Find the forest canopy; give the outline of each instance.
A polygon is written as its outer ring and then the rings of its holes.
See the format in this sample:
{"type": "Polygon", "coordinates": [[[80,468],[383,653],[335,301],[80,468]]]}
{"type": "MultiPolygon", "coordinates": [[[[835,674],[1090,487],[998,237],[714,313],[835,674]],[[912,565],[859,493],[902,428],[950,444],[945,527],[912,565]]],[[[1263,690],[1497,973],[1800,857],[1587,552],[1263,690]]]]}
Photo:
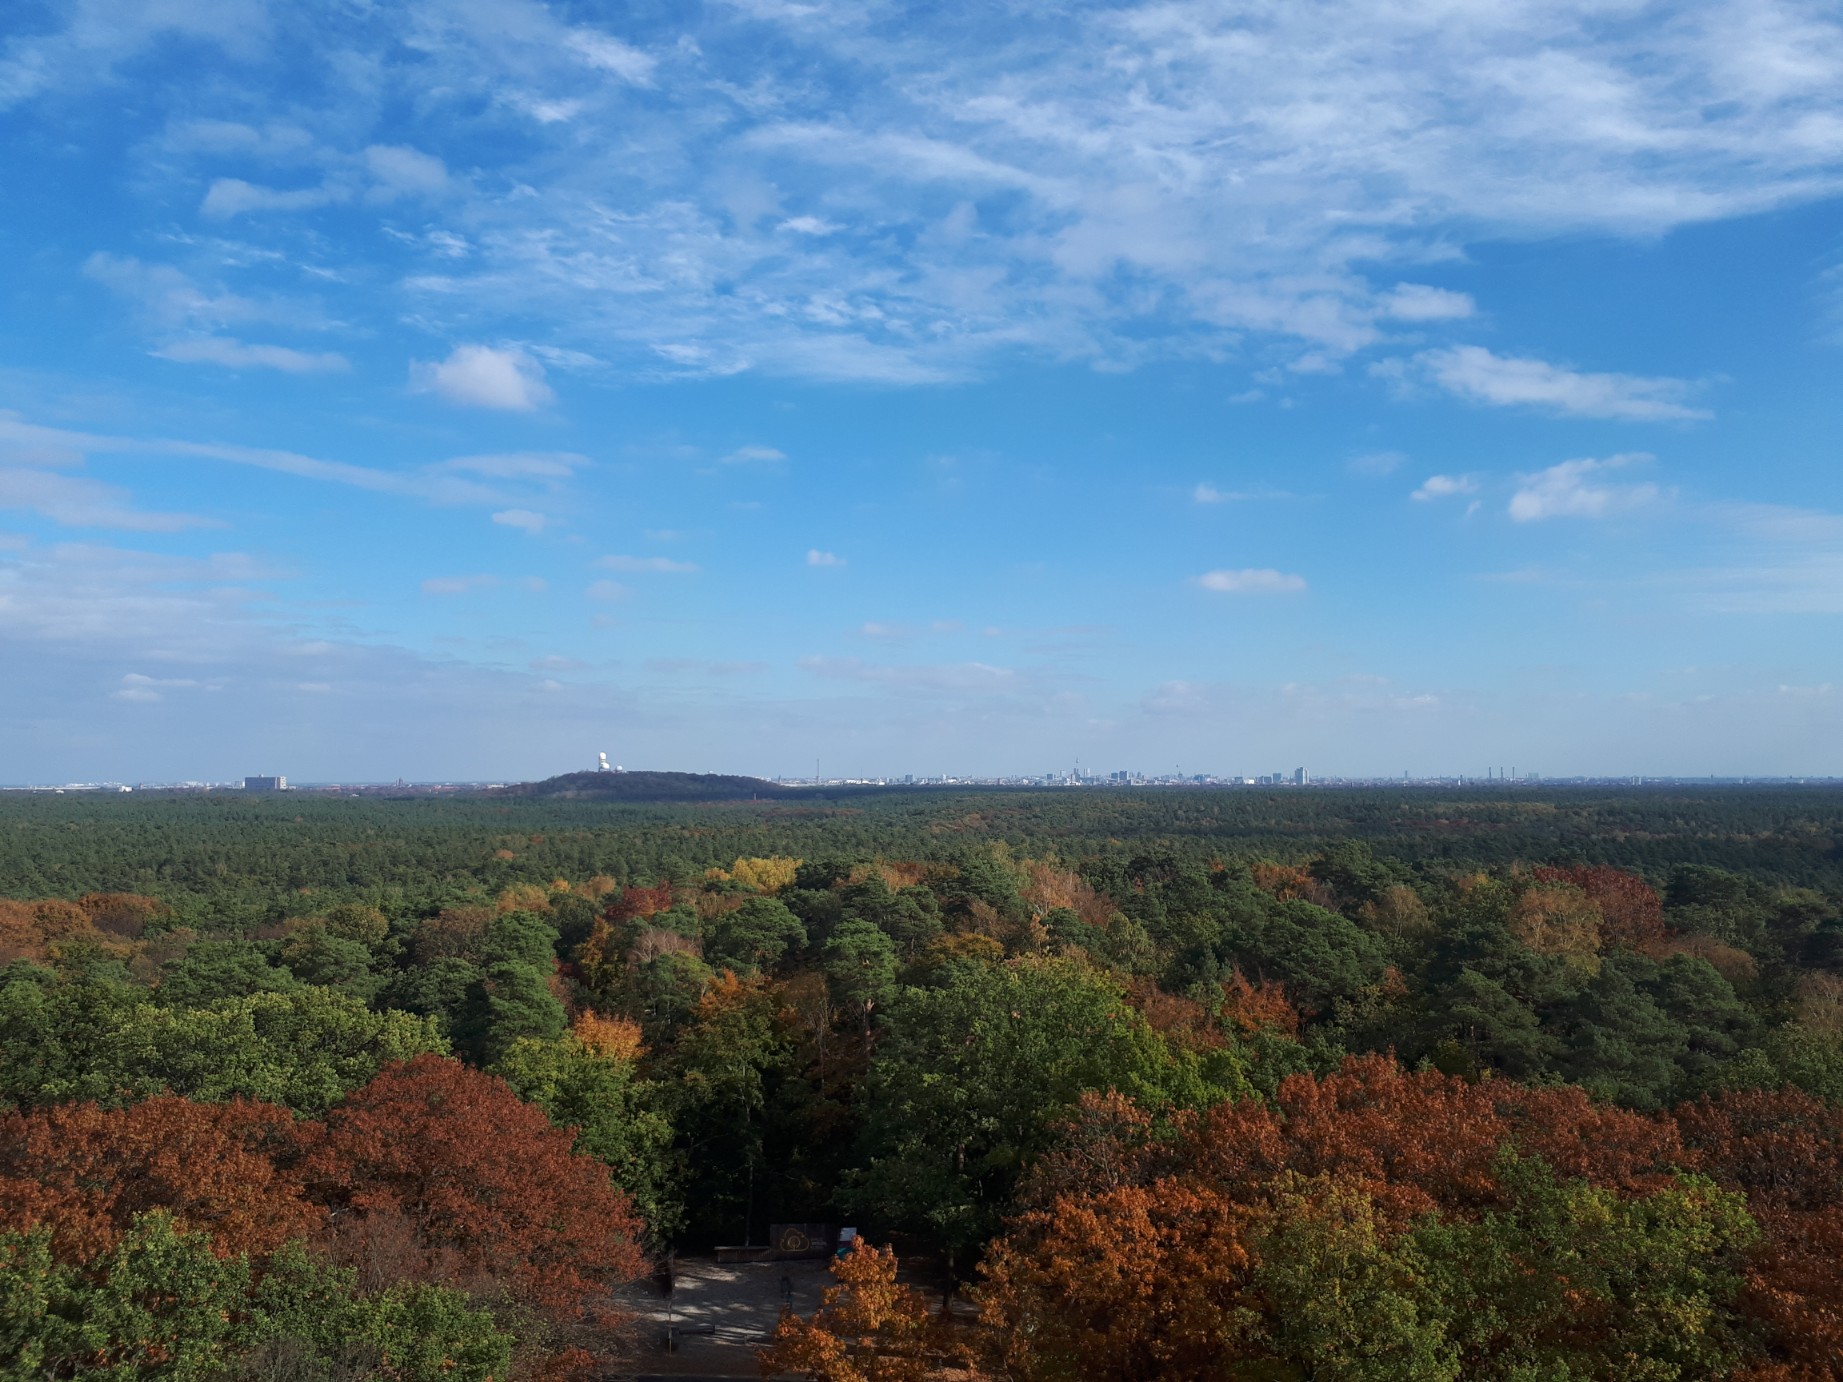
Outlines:
{"type": "Polygon", "coordinates": [[[285,1356],[307,1376],[498,1377],[591,1373],[628,1340],[622,1291],[668,1252],[759,1240],[770,1223],[850,1222],[957,1281],[984,1323],[950,1325],[901,1286],[886,1246],[851,1254],[826,1309],[785,1322],[770,1361],[828,1378],[852,1358],[1014,1377],[1216,1377],[1230,1358],[1252,1378],[1828,1378],[1843,1349],[1843,795],[1777,790],[930,792],[658,805],[548,798],[0,797],[0,1329],[38,1377],[124,1371],[268,1377],[285,1356]]]}

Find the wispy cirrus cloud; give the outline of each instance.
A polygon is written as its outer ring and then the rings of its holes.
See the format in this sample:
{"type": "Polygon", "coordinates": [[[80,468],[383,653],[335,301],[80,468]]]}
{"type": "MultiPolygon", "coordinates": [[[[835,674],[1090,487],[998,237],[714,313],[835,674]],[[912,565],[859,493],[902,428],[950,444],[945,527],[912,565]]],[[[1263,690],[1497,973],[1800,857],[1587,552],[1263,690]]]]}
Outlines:
{"type": "Polygon", "coordinates": [[[489,518],[494,524],[514,528],[534,537],[542,533],[548,521],[544,514],[529,509],[515,508],[492,513],[489,518]]]}
{"type": "Polygon", "coordinates": [[[146,532],[177,532],[189,529],[222,526],[216,520],[192,514],[150,511],[137,507],[129,490],[41,464],[8,463],[4,445],[0,443],[0,510],[28,510],[62,526],[146,532]]]}
{"type": "Polygon", "coordinates": [[[1444,498],[1476,494],[1480,487],[1477,476],[1436,474],[1429,477],[1411,493],[1410,499],[1421,502],[1429,502],[1444,498]]]}
{"type": "Polygon", "coordinates": [[[786,459],[786,454],[777,448],[759,445],[744,445],[721,457],[724,464],[754,464],[780,462],[786,459]]]}
{"type": "Polygon", "coordinates": [[[1613,483],[1604,478],[1611,472],[1653,460],[1648,454],[1632,453],[1599,459],[1583,458],[1562,462],[1538,472],[1520,477],[1519,486],[1508,504],[1509,517],[1520,523],[1565,517],[1599,519],[1648,506],[1660,498],[1661,492],[1655,483],[1613,483]]]}
{"type": "Polygon", "coordinates": [[[604,569],[630,573],[688,574],[697,573],[701,569],[696,563],[658,556],[608,555],[597,559],[595,565],[604,569]]]}
{"type": "MultiPolygon", "coordinates": [[[[96,23],[84,8],[0,50],[0,105],[47,103],[133,75],[125,60],[179,38],[200,73],[182,92],[134,88],[172,127],[145,173],[162,196],[204,188],[203,210],[272,249],[294,246],[295,219],[390,215],[416,197],[447,223],[401,233],[422,255],[386,292],[360,274],[341,313],[375,327],[409,316],[462,340],[515,318],[634,374],[759,372],[901,383],[960,378],[1017,353],[1126,366],[1162,356],[1213,356],[1248,335],[1305,346],[1320,368],[1405,329],[1424,335],[1474,316],[1479,305],[1461,288],[1422,281],[1423,267],[1473,236],[1545,236],[1564,231],[1639,235],[1826,197],[1843,188],[1843,16],[1794,0],[1634,0],[1618,24],[1591,3],[1377,7],[1355,1],[1258,9],[1176,0],[1077,8],[1049,27],[1016,10],[937,6],[886,23],[835,5],[733,6],[637,14],[590,29],[537,4],[355,10],[333,4],[222,0],[96,23]],[[298,71],[320,95],[271,121],[249,113],[298,71]]],[[[1664,419],[1697,415],[1681,393],[1646,375],[1513,370],[1458,356],[1432,365],[1465,395],[1591,416],[1664,419]]],[[[531,400],[504,380],[480,395],[531,400]]]]}
{"type": "Polygon", "coordinates": [[[397,470],[324,459],[279,449],[151,437],[134,437],[80,431],[34,423],[15,412],[0,409],[0,464],[40,473],[50,468],[71,468],[92,455],[179,457],[215,461],[437,504],[504,506],[535,486],[552,492],[587,461],[571,453],[518,453],[496,456],[468,456],[397,470]]]}
{"type": "Polygon", "coordinates": [[[1021,689],[1027,680],[1018,670],[979,662],[944,664],[875,664],[853,657],[814,657],[800,659],[802,669],[828,679],[862,683],[902,692],[1001,692],[1021,689]]]}
{"type": "Polygon", "coordinates": [[[294,374],[312,374],[349,371],[351,363],[338,352],[307,352],[275,345],[253,344],[222,337],[194,337],[172,341],[152,352],[159,357],[181,363],[210,363],[234,369],[263,368],[294,374]]]}
{"type": "Polygon", "coordinates": [[[1247,595],[1292,594],[1305,591],[1308,585],[1304,577],[1269,568],[1214,569],[1195,578],[1194,584],[1207,591],[1224,594],[1247,595]]]}
{"type": "Polygon", "coordinates": [[[1713,415],[1685,402],[1694,390],[1687,380],[1580,371],[1533,358],[1500,356],[1481,346],[1463,345],[1427,352],[1415,358],[1428,379],[1444,390],[1466,400],[1496,406],[1521,406],[1576,417],[1645,422],[1701,420],[1713,415]]]}

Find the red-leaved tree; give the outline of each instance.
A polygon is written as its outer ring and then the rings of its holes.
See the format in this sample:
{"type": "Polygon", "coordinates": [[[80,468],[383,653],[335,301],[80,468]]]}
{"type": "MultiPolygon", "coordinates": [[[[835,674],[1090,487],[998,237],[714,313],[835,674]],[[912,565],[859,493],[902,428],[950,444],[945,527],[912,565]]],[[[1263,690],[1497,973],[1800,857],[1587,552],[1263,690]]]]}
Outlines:
{"type": "Polygon", "coordinates": [[[572,1151],[572,1132],[554,1127],[540,1109],[522,1102],[503,1082],[446,1058],[426,1054],[388,1068],[328,1113],[325,1136],[302,1165],[309,1192],[339,1216],[386,1216],[407,1221],[433,1250],[455,1254],[474,1271],[504,1277],[520,1294],[550,1311],[575,1311],[614,1284],[635,1279],[650,1269],[639,1245],[643,1230],[626,1195],[612,1185],[605,1165],[572,1151]]]}
{"type": "Polygon", "coordinates": [[[1750,1209],[1764,1232],[1748,1261],[1740,1309],[1766,1327],[1775,1358],[1743,1375],[1750,1382],[1835,1382],[1843,1377],[1843,1112],[1789,1087],[1780,1091],[1733,1091],[1678,1108],[1676,1118],[1689,1152],[1710,1177],[1747,1195],[1750,1209]]]}
{"type": "Polygon", "coordinates": [[[1606,944],[1647,953],[1666,941],[1667,931],[1660,896],[1639,876],[1605,865],[1575,865],[1566,867],[1540,866],[1532,871],[1538,882],[1567,884],[1579,888],[1601,910],[1601,939],[1606,944]]]}
{"type": "Polygon", "coordinates": [[[68,1261],[88,1260],[115,1247],[137,1213],[168,1210],[184,1227],[208,1233],[219,1255],[246,1253],[259,1257],[313,1228],[323,1216],[308,1202],[290,1168],[318,1132],[317,1124],[298,1123],[286,1108],[241,1100],[215,1106],[170,1096],[151,1099],[120,1110],[104,1110],[90,1103],[0,1115],[0,1227],[23,1229],[42,1224],[52,1231],[55,1250],[68,1261]]]}

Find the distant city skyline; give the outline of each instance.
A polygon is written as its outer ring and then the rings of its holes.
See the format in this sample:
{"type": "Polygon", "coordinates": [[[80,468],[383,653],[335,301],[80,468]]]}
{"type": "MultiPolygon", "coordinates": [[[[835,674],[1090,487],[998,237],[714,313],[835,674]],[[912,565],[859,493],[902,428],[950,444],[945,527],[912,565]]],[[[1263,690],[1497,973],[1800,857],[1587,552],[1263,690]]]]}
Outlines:
{"type": "Polygon", "coordinates": [[[1044,764],[1192,764],[1389,777],[1414,764],[1540,763],[1550,775],[1843,775],[1843,12],[1794,0],[1684,0],[1626,6],[1106,3],[1065,8],[811,4],[587,9],[535,0],[444,6],[217,0],[208,5],[12,6],[0,20],[0,143],[13,187],[0,233],[0,781],[235,779],[266,763],[300,780],[510,780],[565,769],[591,743],[618,760],[774,777],[822,761],[867,776],[944,763],[986,777],[1041,772],[1044,764]]]}

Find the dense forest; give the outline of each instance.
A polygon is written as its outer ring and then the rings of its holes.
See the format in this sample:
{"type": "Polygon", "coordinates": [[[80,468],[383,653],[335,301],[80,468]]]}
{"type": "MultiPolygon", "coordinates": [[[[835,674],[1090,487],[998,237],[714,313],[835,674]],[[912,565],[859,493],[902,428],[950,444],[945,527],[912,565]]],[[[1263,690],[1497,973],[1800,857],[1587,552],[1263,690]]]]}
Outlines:
{"type": "Polygon", "coordinates": [[[608,802],[537,793],[448,798],[0,796],[0,1349],[16,1377],[480,1378],[591,1376],[634,1342],[620,1291],[669,1253],[760,1240],[770,1222],[850,1221],[866,1230],[820,1312],[785,1318],[763,1367],[818,1377],[1409,1379],[1843,1379],[1843,792],[1786,789],[851,791],[747,801],[608,802]],[[957,1281],[979,1322],[898,1282],[892,1247],[957,1281]]]}

